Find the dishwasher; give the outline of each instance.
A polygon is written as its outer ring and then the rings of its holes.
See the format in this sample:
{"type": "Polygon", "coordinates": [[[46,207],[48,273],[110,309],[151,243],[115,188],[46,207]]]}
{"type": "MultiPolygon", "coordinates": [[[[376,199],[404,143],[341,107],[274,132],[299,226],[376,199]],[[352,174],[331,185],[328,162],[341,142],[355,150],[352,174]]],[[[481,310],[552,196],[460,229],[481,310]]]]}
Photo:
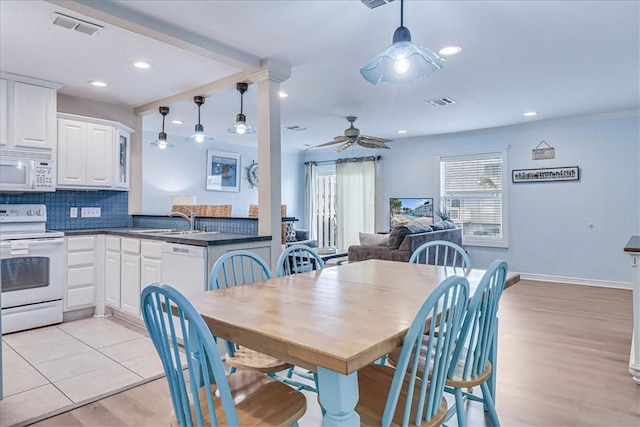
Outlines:
{"type": "Polygon", "coordinates": [[[182,244],[162,242],[162,282],[172,286],[178,290],[188,298],[192,295],[207,290],[207,248],[205,247],[182,244]]]}

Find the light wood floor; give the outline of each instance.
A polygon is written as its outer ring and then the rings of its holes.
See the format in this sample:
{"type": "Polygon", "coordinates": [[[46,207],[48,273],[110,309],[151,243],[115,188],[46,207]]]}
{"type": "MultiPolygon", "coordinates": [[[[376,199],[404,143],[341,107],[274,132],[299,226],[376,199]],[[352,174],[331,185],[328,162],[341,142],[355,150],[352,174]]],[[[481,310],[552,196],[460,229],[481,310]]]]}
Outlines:
{"type": "MultiPolygon", "coordinates": [[[[640,426],[640,387],[633,382],[628,371],[628,364],[632,327],[632,306],[631,291],[523,280],[503,294],[499,312],[500,322],[497,399],[497,409],[502,426],[640,426]]],[[[36,424],[42,426],[167,426],[171,404],[165,380],[161,379],[57,416],[36,424]]],[[[319,409],[314,398],[309,397],[308,415],[300,421],[300,427],[320,425],[319,409]]],[[[478,403],[470,403],[467,409],[469,425],[488,425],[478,403]]]]}

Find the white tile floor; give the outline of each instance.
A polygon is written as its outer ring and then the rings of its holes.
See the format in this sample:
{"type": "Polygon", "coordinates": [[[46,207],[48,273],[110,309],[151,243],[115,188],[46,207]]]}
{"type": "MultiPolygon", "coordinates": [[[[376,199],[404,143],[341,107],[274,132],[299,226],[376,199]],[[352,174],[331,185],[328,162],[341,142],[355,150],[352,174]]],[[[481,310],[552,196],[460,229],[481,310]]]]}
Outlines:
{"type": "Polygon", "coordinates": [[[4,400],[0,401],[0,427],[19,425],[28,420],[85,403],[163,375],[163,368],[150,339],[144,335],[144,331],[137,332],[109,318],[89,318],[47,327],[5,335],[2,338],[4,400]]]}

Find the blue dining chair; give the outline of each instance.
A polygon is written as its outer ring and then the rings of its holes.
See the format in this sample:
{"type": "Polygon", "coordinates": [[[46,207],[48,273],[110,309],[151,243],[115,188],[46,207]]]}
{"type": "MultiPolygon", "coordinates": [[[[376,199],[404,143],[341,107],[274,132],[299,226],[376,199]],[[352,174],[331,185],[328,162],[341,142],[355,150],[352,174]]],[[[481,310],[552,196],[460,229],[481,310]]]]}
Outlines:
{"type": "MultiPolygon", "coordinates": [[[[277,271],[278,277],[281,277],[299,273],[317,270],[324,268],[324,262],[314,249],[308,246],[300,244],[296,244],[285,248],[278,258],[277,265],[277,271]]],[[[315,388],[307,390],[317,392],[318,387],[317,378],[317,374],[311,371],[301,369],[294,367],[289,368],[286,377],[292,379],[294,374],[309,381],[313,381],[315,388]]]]}
{"type": "MultiPolygon", "coordinates": [[[[265,280],[272,278],[272,274],[268,265],[261,257],[252,252],[244,250],[238,250],[225,253],[213,264],[209,280],[209,290],[233,287],[265,280]]],[[[256,371],[272,375],[277,372],[292,368],[291,364],[245,347],[241,347],[229,341],[224,341],[227,355],[225,361],[230,367],[230,374],[239,369],[256,371]]]]}
{"type": "Polygon", "coordinates": [[[299,273],[322,269],[325,266],[323,261],[314,249],[308,246],[300,244],[296,244],[285,248],[278,258],[277,265],[277,276],[281,277],[299,273]]]}
{"type": "Polygon", "coordinates": [[[295,425],[306,411],[306,398],[302,393],[278,381],[260,373],[247,371],[226,375],[213,335],[191,303],[177,290],[166,284],[154,283],[144,288],[141,297],[142,313],[147,330],[162,362],[169,388],[174,411],[171,421],[172,426],[209,426],[227,425],[231,426],[248,425],[295,425]],[[178,344],[181,338],[183,347],[178,344]]]}
{"type": "Polygon", "coordinates": [[[452,242],[441,240],[436,240],[425,243],[417,248],[411,256],[409,262],[414,263],[467,268],[471,268],[471,261],[464,249],[452,242]]]}
{"type": "MultiPolygon", "coordinates": [[[[486,409],[489,414],[493,426],[500,426],[489,381],[496,368],[490,359],[491,353],[496,351],[497,341],[497,314],[499,303],[506,280],[508,265],[504,260],[495,260],[484,274],[467,308],[460,334],[456,341],[456,345],[453,355],[453,362],[448,371],[445,390],[455,395],[456,406],[450,409],[446,419],[450,419],[453,415],[457,415],[458,426],[466,426],[465,405],[466,400],[483,402],[486,409]],[[481,389],[482,397],[477,396],[468,390],[479,385],[481,389]]],[[[399,351],[394,351],[389,356],[389,364],[394,365],[399,361],[399,351]]],[[[421,363],[419,369],[424,369],[424,361],[429,349],[422,347],[421,352],[421,363]]]]}
{"type": "Polygon", "coordinates": [[[267,263],[259,256],[251,251],[244,250],[228,251],[215,262],[212,268],[209,280],[209,290],[224,288],[252,283],[265,280],[272,278],[272,273],[267,263]]]}
{"type": "Polygon", "coordinates": [[[452,360],[455,341],[459,334],[469,294],[469,285],[466,278],[453,276],[446,279],[429,294],[413,320],[405,336],[396,368],[374,364],[366,366],[358,371],[359,400],[356,406],[362,425],[401,425],[405,426],[409,424],[435,426],[442,424],[447,414],[447,402],[443,396],[446,376],[452,360]],[[426,348],[434,357],[423,362],[428,367],[419,371],[421,348],[426,348]],[[431,373],[428,377],[424,372],[431,373]]]}

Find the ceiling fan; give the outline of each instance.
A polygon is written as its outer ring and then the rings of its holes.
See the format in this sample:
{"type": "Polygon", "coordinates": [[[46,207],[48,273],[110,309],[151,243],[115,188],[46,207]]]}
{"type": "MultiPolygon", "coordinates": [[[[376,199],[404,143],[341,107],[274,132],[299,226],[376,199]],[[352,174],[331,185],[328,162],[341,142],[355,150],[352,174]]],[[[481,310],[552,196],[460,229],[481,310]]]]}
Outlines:
{"type": "Polygon", "coordinates": [[[333,141],[310,147],[306,150],[313,150],[325,147],[331,145],[344,143],[336,149],[334,153],[340,153],[345,150],[356,144],[366,148],[381,149],[387,149],[391,148],[384,143],[389,142],[392,140],[382,138],[364,135],[360,135],[360,130],[354,127],[354,123],[358,118],[355,116],[347,116],[346,119],[350,123],[350,127],[345,130],[344,135],[334,137],[333,141]]]}

